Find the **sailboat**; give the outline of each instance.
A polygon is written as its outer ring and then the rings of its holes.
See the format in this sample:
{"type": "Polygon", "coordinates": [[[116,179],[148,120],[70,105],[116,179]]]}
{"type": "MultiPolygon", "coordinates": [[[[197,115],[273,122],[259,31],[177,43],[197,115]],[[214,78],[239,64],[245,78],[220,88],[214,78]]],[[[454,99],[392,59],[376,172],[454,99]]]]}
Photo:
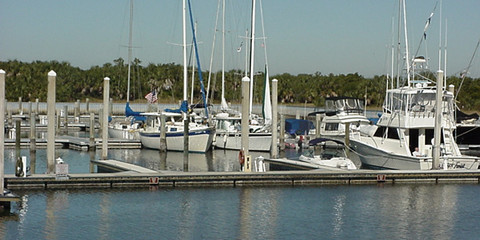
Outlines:
{"type": "MultiPolygon", "coordinates": [[[[222,50],[222,87],[221,108],[221,112],[216,114],[214,118],[216,125],[216,136],[214,142],[214,146],[217,148],[224,149],[241,150],[241,115],[240,113],[229,108],[224,97],[224,48],[222,50]]],[[[272,116],[269,85],[268,70],[267,64],[265,68],[264,104],[262,108],[264,119],[253,118],[254,114],[250,114],[249,134],[249,151],[270,151],[272,144],[271,122],[272,116]]],[[[252,79],[251,83],[253,83],[254,50],[255,30],[255,0],[252,0],[252,16],[251,47],[250,51],[251,57],[250,73],[252,79]]],[[[223,16],[222,47],[224,46],[225,31],[224,26],[225,24],[223,16]]],[[[251,84],[250,99],[250,113],[252,104],[253,84],[251,84]]],[[[225,1],[223,1],[223,14],[225,14],[225,1]]]]}
{"type": "MultiPolygon", "coordinates": [[[[455,110],[453,87],[443,88],[443,72],[439,69],[437,79],[437,85],[433,85],[432,81],[427,78],[416,78],[421,72],[413,73],[426,63],[426,57],[416,56],[410,58],[408,48],[408,37],[406,27],[404,23],[406,74],[405,85],[400,84],[400,80],[397,75],[397,86],[386,90],[385,101],[383,105],[383,112],[376,125],[368,126],[368,131],[361,130],[350,133],[350,147],[359,156],[363,167],[378,169],[422,170],[435,169],[478,169],[479,158],[467,156],[461,154],[453,135],[456,126],[454,114],[455,110]]],[[[406,20],[405,0],[400,0],[400,6],[405,24],[406,20]]],[[[427,23],[429,25],[432,13],[427,23]]]]}
{"type": "Polygon", "coordinates": [[[127,99],[125,109],[125,119],[122,121],[111,121],[108,126],[108,134],[110,138],[131,139],[139,139],[139,136],[138,132],[142,130],[142,126],[144,122],[145,118],[140,116],[140,112],[133,111],[130,106],[129,100],[130,98],[130,87],[131,73],[132,51],[132,39],[133,17],[133,0],[130,0],[130,10],[129,33],[128,58],[128,66],[127,89],[127,99]]]}
{"type": "MultiPolygon", "coordinates": [[[[215,128],[204,124],[201,118],[196,118],[196,114],[194,113],[189,114],[187,95],[188,82],[187,78],[186,35],[186,0],[183,0],[183,41],[184,81],[184,97],[180,108],[172,110],[167,109],[161,113],[143,113],[142,115],[155,118],[150,122],[151,124],[143,131],[139,132],[141,144],[145,147],[155,149],[160,149],[160,126],[162,114],[167,118],[165,127],[166,131],[166,147],[167,151],[184,151],[184,120],[189,119],[188,144],[189,152],[205,153],[210,149],[215,133],[215,128]]],[[[195,31],[190,8],[190,17],[192,24],[192,30],[195,31]]],[[[208,118],[208,109],[205,105],[205,114],[208,118]]],[[[196,42],[195,33],[193,34],[195,49],[196,47],[196,42]]],[[[196,48],[197,59],[197,64],[199,64],[198,51],[196,48]]],[[[201,74],[201,68],[198,67],[199,74],[201,74]]]]}

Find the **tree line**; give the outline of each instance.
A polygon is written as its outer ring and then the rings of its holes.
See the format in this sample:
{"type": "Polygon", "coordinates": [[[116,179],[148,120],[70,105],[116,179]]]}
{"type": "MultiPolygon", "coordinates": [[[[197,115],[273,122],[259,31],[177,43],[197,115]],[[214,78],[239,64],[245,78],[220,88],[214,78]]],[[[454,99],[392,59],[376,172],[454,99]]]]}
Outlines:
{"type": "MultiPolygon", "coordinates": [[[[47,95],[47,74],[51,69],[57,73],[56,96],[58,102],[70,102],[87,98],[100,101],[103,96],[103,78],[109,76],[111,97],[118,102],[126,100],[127,86],[128,64],[121,57],[110,63],[106,63],[102,66],[94,66],[89,69],[85,70],[72,66],[69,62],[47,61],[22,62],[16,60],[0,61],[0,68],[6,71],[6,97],[8,101],[17,101],[18,97],[22,97],[23,101],[33,101],[37,98],[41,101],[46,101],[47,95]]],[[[387,76],[383,75],[366,78],[356,73],[334,75],[330,73],[326,75],[317,72],[313,74],[302,74],[294,75],[286,73],[268,76],[272,79],[278,79],[278,101],[282,104],[307,104],[311,106],[323,106],[326,97],[335,96],[345,96],[366,99],[368,106],[377,108],[381,107],[385,94],[387,76]]],[[[140,59],[135,59],[131,65],[130,100],[140,102],[145,101],[144,96],[152,90],[157,91],[159,102],[170,103],[176,103],[183,98],[183,66],[175,63],[142,65],[140,59]]],[[[462,110],[473,111],[480,109],[480,82],[476,79],[465,77],[456,103],[462,110]]],[[[225,73],[225,97],[227,101],[234,103],[241,103],[241,82],[244,72],[240,70],[231,70],[225,73]]],[[[209,103],[219,104],[221,95],[221,72],[211,72],[209,103]]],[[[264,73],[260,73],[255,76],[254,85],[254,103],[260,103],[263,98],[264,81],[265,77],[264,73]]],[[[196,78],[194,89],[194,103],[201,103],[200,83],[196,78]]],[[[459,77],[451,76],[447,78],[447,84],[453,84],[458,88],[463,80],[459,77]]],[[[209,80],[204,78],[205,89],[209,80]]],[[[208,78],[209,74],[204,71],[203,76],[208,78]]],[[[186,91],[190,94],[191,90],[186,91]]]]}

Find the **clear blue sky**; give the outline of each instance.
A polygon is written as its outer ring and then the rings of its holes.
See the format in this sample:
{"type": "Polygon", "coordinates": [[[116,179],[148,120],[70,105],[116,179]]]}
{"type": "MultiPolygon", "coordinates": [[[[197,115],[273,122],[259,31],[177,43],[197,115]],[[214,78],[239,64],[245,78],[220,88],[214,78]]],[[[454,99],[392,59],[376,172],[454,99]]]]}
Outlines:
{"type": "MultiPolygon", "coordinates": [[[[262,0],[268,60],[271,74],[286,73],[294,74],[319,72],[323,74],[358,73],[367,77],[386,74],[390,66],[389,57],[392,40],[392,19],[396,17],[398,0],[262,0]]],[[[41,61],[55,60],[68,62],[83,69],[110,62],[119,57],[127,59],[129,0],[42,0],[0,0],[0,60],[41,61]]],[[[133,55],[145,65],[149,63],[182,63],[181,48],[170,43],[181,43],[181,0],[141,0],[134,3],[133,55]]],[[[443,0],[442,23],[445,29],[445,20],[448,20],[447,75],[458,73],[467,66],[480,35],[480,0],[443,0]]],[[[226,69],[244,69],[245,51],[237,53],[237,49],[244,40],[240,37],[249,29],[251,0],[227,0],[226,31],[226,69]]],[[[191,0],[198,29],[199,49],[203,71],[209,68],[218,0],[191,0]]],[[[411,51],[416,48],[423,33],[424,25],[437,0],[407,1],[407,13],[411,51]]],[[[438,69],[439,27],[440,10],[438,6],[428,32],[428,56],[431,60],[430,69],[438,69]]],[[[257,70],[263,70],[264,56],[261,39],[256,43],[257,70]]],[[[220,70],[220,32],[217,32],[216,53],[213,70],[220,70]]],[[[479,62],[478,58],[470,71],[473,76],[480,76],[479,62]]],[[[263,36],[259,10],[257,16],[257,37],[263,36]]],[[[188,27],[189,40],[192,32],[188,27]]]]}

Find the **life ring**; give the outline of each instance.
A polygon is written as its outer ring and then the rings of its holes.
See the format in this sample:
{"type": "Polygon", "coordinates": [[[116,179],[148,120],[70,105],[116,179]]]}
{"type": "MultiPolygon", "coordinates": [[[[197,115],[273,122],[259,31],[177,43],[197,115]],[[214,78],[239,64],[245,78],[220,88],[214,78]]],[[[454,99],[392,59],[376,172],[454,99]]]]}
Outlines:
{"type": "Polygon", "coordinates": [[[244,162],[245,162],[245,158],[244,151],[242,150],[240,150],[238,158],[239,160],[240,165],[243,166],[244,162]]]}

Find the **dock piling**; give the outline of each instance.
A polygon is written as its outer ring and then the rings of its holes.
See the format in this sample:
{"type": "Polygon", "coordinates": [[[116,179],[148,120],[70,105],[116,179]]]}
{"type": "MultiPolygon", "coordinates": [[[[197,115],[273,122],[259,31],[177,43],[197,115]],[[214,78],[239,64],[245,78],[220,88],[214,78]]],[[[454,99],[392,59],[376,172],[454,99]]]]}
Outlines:
{"type": "Polygon", "coordinates": [[[167,148],[166,147],[166,124],[165,115],[163,114],[161,114],[160,118],[161,122],[160,131],[160,152],[166,152],[167,148]]]}
{"type": "Polygon", "coordinates": [[[77,123],[79,122],[80,106],[80,100],[77,99],[76,103],[75,101],[74,116],[74,122],[77,123]]]}
{"type": "Polygon", "coordinates": [[[280,116],[280,128],[279,139],[280,151],[282,151],[282,153],[285,149],[285,116],[286,115],[282,114],[280,116]]]}
{"type": "Polygon", "coordinates": [[[250,81],[251,81],[248,77],[244,77],[243,79],[242,77],[242,95],[241,97],[242,101],[241,110],[242,114],[241,121],[241,149],[243,152],[243,156],[248,156],[249,152],[249,114],[249,103],[250,99],[249,90],[250,81]]]}
{"type": "Polygon", "coordinates": [[[4,147],[5,131],[2,130],[5,129],[5,75],[5,71],[0,69],[0,129],[2,129],[0,132],[0,139],[2,139],[0,142],[0,195],[4,195],[4,147]]]}
{"type": "Polygon", "coordinates": [[[278,81],[277,79],[273,79],[272,82],[272,138],[271,153],[271,157],[273,158],[277,158],[278,156],[278,147],[277,145],[278,133],[277,129],[278,121],[278,81]]]}
{"type": "Polygon", "coordinates": [[[19,110],[19,115],[23,115],[23,110],[22,97],[20,97],[18,98],[19,110]]]}
{"type": "Polygon", "coordinates": [[[184,113],[184,152],[183,156],[184,164],[184,171],[187,172],[188,172],[189,151],[189,116],[188,112],[186,113],[184,113]]]}
{"type": "Polygon", "coordinates": [[[63,115],[64,119],[63,121],[64,123],[64,133],[67,134],[68,134],[68,105],[65,105],[64,108],[64,117],[63,115]]]}
{"type": "Polygon", "coordinates": [[[56,74],[52,69],[48,74],[48,82],[47,105],[47,119],[48,123],[47,128],[47,174],[54,174],[55,160],[55,114],[56,90],[56,74]]]}
{"type": "Polygon", "coordinates": [[[95,130],[95,115],[92,111],[90,114],[89,129],[89,150],[91,151],[95,151],[96,146],[95,141],[95,134],[94,136],[95,130]]]}
{"type": "Polygon", "coordinates": [[[435,120],[434,131],[433,159],[432,157],[432,169],[439,169],[440,159],[440,148],[441,137],[442,115],[442,107],[438,106],[442,106],[443,90],[443,71],[438,69],[437,73],[436,94],[435,120]]]}
{"type": "Polygon", "coordinates": [[[109,92],[109,87],[110,78],[106,77],[104,79],[104,92],[103,105],[102,126],[102,160],[106,160],[108,157],[108,119],[110,106],[109,101],[110,103],[109,92]]]}

